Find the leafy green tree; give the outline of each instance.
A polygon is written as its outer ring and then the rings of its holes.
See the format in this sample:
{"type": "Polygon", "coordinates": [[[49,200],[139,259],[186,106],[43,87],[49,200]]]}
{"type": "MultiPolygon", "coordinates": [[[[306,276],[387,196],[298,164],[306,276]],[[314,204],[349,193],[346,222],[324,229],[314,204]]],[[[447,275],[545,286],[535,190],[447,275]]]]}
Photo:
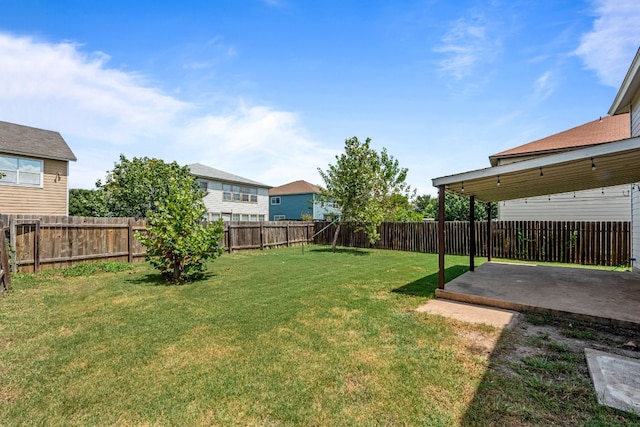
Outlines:
{"type": "Polygon", "coordinates": [[[92,190],[88,189],[69,189],[69,215],[72,216],[97,217],[103,217],[107,215],[107,212],[104,195],[104,191],[97,189],[92,190]]]}
{"type": "Polygon", "coordinates": [[[410,201],[408,196],[403,194],[395,193],[388,197],[386,201],[384,221],[395,222],[420,222],[424,219],[421,213],[415,211],[413,206],[410,201]]]}
{"type": "Polygon", "coordinates": [[[419,213],[425,218],[435,218],[435,213],[437,213],[438,207],[438,198],[432,196],[428,194],[416,196],[414,204],[414,210],[419,213]]]}
{"type": "Polygon", "coordinates": [[[215,223],[207,223],[202,219],[206,210],[199,191],[193,191],[190,178],[178,177],[167,177],[166,188],[167,193],[164,198],[155,201],[155,209],[148,212],[147,219],[146,233],[136,232],[136,238],[147,248],[146,257],[152,265],[158,269],[166,280],[172,283],[177,283],[201,278],[206,271],[206,261],[220,256],[224,250],[221,244],[224,234],[222,220],[215,223]]]}
{"type": "Polygon", "coordinates": [[[317,168],[325,184],[321,195],[324,200],[333,202],[341,210],[341,215],[337,225],[331,249],[335,252],[338,237],[341,226],[344,222],[353,222],[358,230],[364,230],[373,244],[379,239],[378,228],[385,216],[388,198],[393,194],[399,194],[409,192],[409,186],[405,183],[407,168],[400,168],[398,161],[388,154],[384,147],[380,154],[370,147],[371,138],[367,138],[364,143],[360,142],[356,136],[345,141],[345,152],[336,158],[336,163],[329,166],[327,172],[317,168]]]}
{"type": "MultiPolygon", "coordinates": [[[[445,198],[445,221],[468,221],[469,217],[470,203],[470,198],[446,191],[445,198]]],[[[438,198],[426,195],[418,197],[421,204],[417,207],[425,206],[423,213],[425,217],[429,218],[438,219],[438,198]]],[[[475,219],[479,221],[485,221],[487,218],[487,204],[483,202],[475,202],[475,219]]],[[[492,205],[492,218],[497,218],[497,206],[494,202],[492,205]]]]}
{"type": "Polygon", "coordinates": [[[114,169],[108,172],[104,185],[99,179],[96,184],[97,188],[104,191],[107,216],[132,217],[145,217],[148,213],[157,210],[157,202],[165,199],[168,194],[169,177],[173,177],[180,181],[188,182],[194,194],[203,195],[195,178],[191,175],[187,166],[179,166],[176,162],[166,163],[162,160],[146,157],[129,160],[121,153],[119,162],[114,165],[114,169]]]}

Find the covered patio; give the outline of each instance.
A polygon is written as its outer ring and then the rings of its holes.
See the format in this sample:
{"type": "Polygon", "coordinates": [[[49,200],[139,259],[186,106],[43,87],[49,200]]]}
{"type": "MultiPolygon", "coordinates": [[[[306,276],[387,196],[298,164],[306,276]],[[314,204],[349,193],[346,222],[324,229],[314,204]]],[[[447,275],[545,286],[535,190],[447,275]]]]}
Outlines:
{"type": "Polygon", "coordinates": [[[624,271],[611,271],[564,267],[554,267],[520,264],[511,264],[490,262],[480,266],[473,272],[468,272],[456,278],[447,284],[445,289],[436,289],[436,297],[440,298],[513,310],[566,316],[580,320],[628,328],[640,328],[640,274],[624,271]]]}
{"type": "MultiPolygon", "coordinates": [[[[475,269],[475,235],[470,236],[469,272],[445,285],[444,206],[446,191],[470,197],[470,222],[476,221],[473,216],[475,200],[491,203],[508,200],[561,193],[640,182],[640,136],[518,162],[433,179],[433,185],[439,189],[439,277],[437,297],[523,311],[563,314],[586,320],[637,328],[640,324],[640,274],[624,271],[608,271],[563,267],[549,267],[492,263],[490,247],[488,257],[490,262],[475,269]]],[[[492,218],[488,218],[489,230],[492,218]]]]}

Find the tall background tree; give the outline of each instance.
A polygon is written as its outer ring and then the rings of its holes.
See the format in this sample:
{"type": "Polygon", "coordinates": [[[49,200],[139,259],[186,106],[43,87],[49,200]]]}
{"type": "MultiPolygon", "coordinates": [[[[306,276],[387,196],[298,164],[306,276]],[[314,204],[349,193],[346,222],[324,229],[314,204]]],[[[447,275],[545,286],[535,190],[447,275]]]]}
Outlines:
{"type": "Polygon", "coordinates": [[[100,189],[69,189],[69,215],[72,216],[97,217],[103,217],[107,215],[107,210],[105,202],[104,191],[100,189]]]}
{"type": "MultiPolygon", "coordinates": [[[[468,221],[469,217],[470,202],[470,198],[465,196],[461,196],[454,193],[447,192],[445,195],[445,221],[468,221]]],[[[425,218],[438,219],[438,198],[430,195],[417,196],[415,206],[417,211],[421,213],[425,218]]],[[[487,204],[482,202],[476,202],[474,211],[476,220],[483,221],[487,219],[487,204]]],[[[491,216],[493,219],[497,218],[497,204],[493,202],[491,216]]]]}
{"type": "Polygon", "coordinates": [[[317,168],[325,184],[322,194],[324,200],[333,202],[342,212],[337,224],[331,249],[335,251],[340,228],[344,222],[353,222],[357,230],[364,230],[372,244],[379,240],[378,227],[394,208],[393,201],[397,194],[409,197],[410,188],[405,182],[408,169],[399,167],[399,162],[390,155],[384,147],[380,154],[370,146],[371,139],[367,138],[365,142],[360,142],[356,136],[345,141],[344,153],[336,157],[336,163],[329,166],[326,171],[317,168]]]}
{"type": "Polygon", "coordinates": [[[158,201],[165,199],[169,193],[169,178],[173,177],[179,181],[188,182],[194,193],[198,193],[201,197],[205,194],[200,190],[197,181],[191,174],[187,166],[180,166],[175,162],[167,163],[159,159],[145,157],[129,160],[121,153],[119,162],[114,165],[114,169],[108,172],[104,184],[100,180],[96,183],[97,189],[104,191],[104,196],[107,216],[130,217],[146,217],[147,213],[156,211],[158,201]]]}

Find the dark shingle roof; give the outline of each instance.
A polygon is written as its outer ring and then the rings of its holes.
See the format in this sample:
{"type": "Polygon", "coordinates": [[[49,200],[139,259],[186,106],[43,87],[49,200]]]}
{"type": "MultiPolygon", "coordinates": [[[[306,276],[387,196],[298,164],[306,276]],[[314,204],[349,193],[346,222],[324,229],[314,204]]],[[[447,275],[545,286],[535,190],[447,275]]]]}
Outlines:
{"type": "Polygon", "coordinates": [[[271,186],[252,180],[201,164],[197,163],[188,165],[188,167],[192,174],[198,177],[240,184],[248,184],[260,187],[269,188],[271,186]]]}
{"type": "Polygon", "coordinates": [[[271,188],[269,191],[269,195],[279,195],[302,194],[317,194],[321,192],[321,189],[317,186],[306,181],[302,180],[298,180],[278,187],[271,188]]]}
{"type": "Polygon", "coordinates": [[[492,155],[489,159],[494,167],[498,158],[514,157],[545,154],[549,154],[554,152],[563,151],[611,142],[629,138],[630,136],[630,118],[628,113],[614,116],[607,116],[550,136],[492,155]]]}
{"type": "Polygon", "coordinates": [[[72,161],[76,161],[77,159],[63,138],[58,132],[40,129],[6,122],[0,121],[0,151],[4,153],[29,156],[50,159],[72,161]]]}

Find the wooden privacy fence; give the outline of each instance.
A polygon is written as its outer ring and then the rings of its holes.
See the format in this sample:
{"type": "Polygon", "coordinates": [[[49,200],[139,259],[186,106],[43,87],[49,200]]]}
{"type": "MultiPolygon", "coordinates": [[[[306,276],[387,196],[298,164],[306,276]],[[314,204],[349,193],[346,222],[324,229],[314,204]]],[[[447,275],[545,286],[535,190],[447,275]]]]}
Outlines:
{"type": "MultiPolygon", "coordinates": [[[[145,219],[123,218],[101,218],[54,216],[12,215],[0,215],[0,221],[4,221],[9,237],[11,252],[9,263],[13,272],[32,272],[43,269],[68,267],[78,263],[93,261],[111,261],[136,262],[144,260],[145,248],[134,236],[134,231],[144,231],[146,223],[145,219]]],[[[227,251],[299,245],[309,241],[314,231],[314,222],[232,222],[225,224],[223,243],[227,251]]]]}
{"type": "Polygon", "coordinates": [[[276,221],[274,222],[233,222],[225,223],[225,235],[224,246],[229,251],[249,249],[260,249],[305,244],[313,235],[315,228],[314,222],[282,221],[276,221]]]}
{"type": "Polygon", "coordinates": [[[144,230],[145,221],[132,218],[102,218],[23,215],[0,215],[0,219],[8,223],[10,245],[12,253],[11,260],[11,270],[15,272],[32,272],[43,269],[68,267],[78,263],[90,261],[113,261],[134,262],[144,260],[145,249],[134,237],[134,231],[144,230]]]}
{"type": "MultiPolygon", "coordinates": [[[[629,265],[631,256],[631,237],[630,222],[529,221],[493,221],[491,227],[491,236],[489,237],[486,222],[475,222],[476,248],[476,256],[488,256],[488,245],[492,244],[492,256],[498,258],[569,263],[588,265],[605,265],[610,266],[629,265]]],[[[342,225],[338,239],[338,246],[357,247],[371,247],[383,249],[432,253],[438,253],[438,222],[427,221],[419,223],[383,223],[379,229],[381,239],[372,246],[364,232],[355,232],[353,224],[342,225]]],[[[445,254],[469,255],[469,222],[445,222],[445,254]]],[[[320,244],[331,244],[335,229],[334,225],[319,233],[314,242],[320,244]]],[[[328,223],[316,223],[316,230],[320,232],[328,223]]]]}

